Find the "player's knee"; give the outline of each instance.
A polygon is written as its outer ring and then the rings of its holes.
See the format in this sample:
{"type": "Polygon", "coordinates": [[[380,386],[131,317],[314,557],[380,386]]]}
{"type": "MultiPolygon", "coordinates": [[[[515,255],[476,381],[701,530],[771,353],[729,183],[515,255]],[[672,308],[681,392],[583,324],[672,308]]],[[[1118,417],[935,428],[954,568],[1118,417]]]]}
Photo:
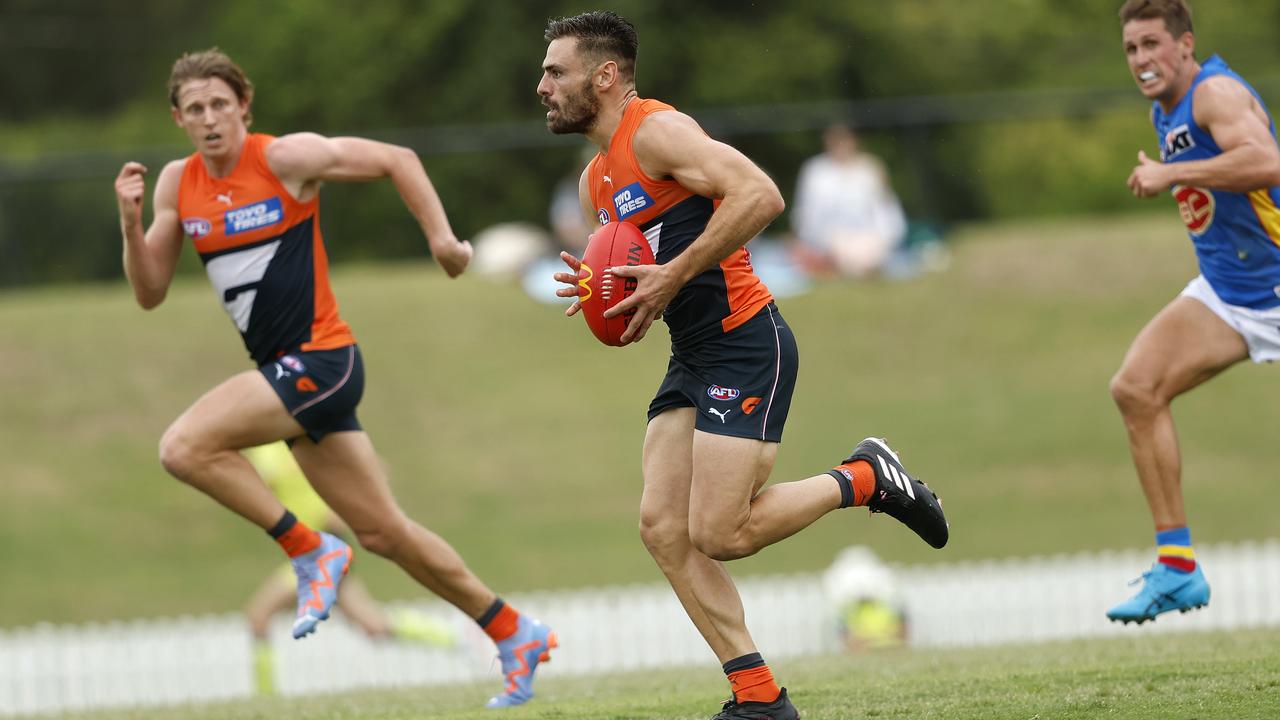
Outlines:
{"type": "Polygon", "coordinates": [[[700,552],[713,560],[724,561],[735,560],[753,555],[759,548],[742,532],[729,532],[717,530],[708,525],[690,526],[690,538],[694,547],[700,552]]]}
{"type": "Polygon", "coordinates": [[[175,426],[171,426],[165,433],[161,440],[159,448],[159,457],[161,465],[168,473],[181,480],[187,481],[199,465],[200,460],[198,449],[192,439],[175,426]]]}
{"type": "Polygon", "coordinates": [[[1161,401],[1153,384],[1147,382],[1122,369],[1110,381],[1110,393],[1114,402],[1122,413],[1126,415],[1135,415],[1147,413],[1161,405],[1161,401]]]}
{"type": "Polygon", "coordinates": [[[645,546],[654,557],[660,560],[669,555],[682,553],[688,546],[689,540],[685,523],[680,519],[671,518],[658,513],[646,512],[642,509],[639,526],[640,536],[645,546]]]}

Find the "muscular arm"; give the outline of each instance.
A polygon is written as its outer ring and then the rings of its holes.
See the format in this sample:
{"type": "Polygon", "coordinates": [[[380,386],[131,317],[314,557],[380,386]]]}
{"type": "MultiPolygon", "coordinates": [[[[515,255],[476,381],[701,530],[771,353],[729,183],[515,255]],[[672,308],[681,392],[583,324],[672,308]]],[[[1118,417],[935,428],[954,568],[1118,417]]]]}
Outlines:
{"type": "Polygon", "coordinates": [[[1222,152],[1217,156],[1209,159],[1171,163],[1162,163],[1146,157],[1145,153],[1139,153],[1138,164],[1131,173],[1128,184],[1133,193],[1140,197],[1152,197],[1165,192],[1173,185],[1196,186],[1231,192],[1245,192],[1280,185],[1280,149],[1271,134],[1267,117],[1261,106],[1242,84],[1229,77],[1213,77],[1200,84],[1194,92],[1194,117],[1196,124],[1208,131],[1222,152]]]}
{"type": "Polygon", "coordinates": [[[266,158],[271,169],[297,199],[304,202],[314,198],[324,181],[363,182],[389,177],[426,236],[432,255],[452,278],[464,271],[471,257],[471,244],[458,241],[452,230],[442,204],[417,154],[407,148],[365,139],[348,137],[328,138],[312,133],[299,133],[279,137],[266,148],[266,158]]]}
{"type": "Polygon", "coordinates": [[[682,285],[703,271],[714,266],[761,231],[781,213],[785,206],[781,195],[773,181],[757,166],[735,149],[708,137],[693,120],[682,113],[669,111],[651,114],[639,126],[633,139],[633,152],[645,173],[654,178],[671,177],[693,193],[721,201],[703,233],[683,252],[665,266],[682,285]]]}
{"type": "Polygon", "coordinates": [[[145,167],[135,162],[126,163],[115,182],[123,243],[123,265],[125,274],[141,307],[149,310],[159,305],[167,295],[182,248],[183,232],[177,209],[178,192],[184,161],[169,162],[162,170],[155,188],[152,224],[144,232],[142,221],[142,209],[145,192],[145,167]]]}
{"type": "Polygon", "coordinates": [[[1204,160],[1175,163],[1167,166],[1169,183],[1212,188],[1233,192],[1244,192],[1280,185],[1280,149],[1271,134],[1266,116],[1258,102],[1244,86],[1229,77],[1215,77],[1200,84],[1194,93],[1195,122],[1210,133],[1223,152],[1219,156],[1204,160]]]}

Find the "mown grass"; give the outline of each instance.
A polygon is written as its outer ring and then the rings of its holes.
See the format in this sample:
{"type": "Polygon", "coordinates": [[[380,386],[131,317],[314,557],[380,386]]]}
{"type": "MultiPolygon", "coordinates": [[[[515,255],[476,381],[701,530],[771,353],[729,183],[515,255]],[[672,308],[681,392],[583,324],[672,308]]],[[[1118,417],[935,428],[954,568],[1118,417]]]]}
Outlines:
{"type": "MultiPolygon", "coordinates": [[[[835,512],[797,536],[733,565],[736,574],[820,569],[847,543],[864,543],[889,560],[912,563],[1140,546],[1151,543],[1150,526],[1107,384],[1135,332],[1195,274],[1192,252],[1174,216],[1062,220],[968,227],[954,234],[952,269],[902,284],[832,284],[780,303],[800,342],[801,374],[774,480],[794,479],[823,471],[865,434],[890,437],[910,467],[941,492],[952,524],[952,543],[939,553],[881,516],[835,512]]],[[[395,491],[411,515],[451,540],[476,571],[499,592],[661,580],[635,532],[644,409],[665,368],[665,332],[624,350],[599,346],[579,321],[526,299],[517,286],[469,277],[451,282],[424,262],[354,267],[335,259],[334,284],[344,313],[363,345],[369,379],[360,417],[393,471],[395,491]]],[[[257,530],[165,476],[156,461],[156,444],[166,425],[204,390],[250,364],[203,278],[180,281],[158,311],[140,312],[123,283],[0,294],[0,601],[0,626],[232,610],[280,557],[257,530]]],[[[1245,364],[1176,403],[1194,538],[1201,542],[1280,537],[1280,515],[1251,509],[1280,462],[1278,385],[1272,369],[1245,364]]],[[[422,592],[388,563],[366,556],[357,565],[378,595],[413,598],[422,592]]]]}
{"type": "MultiPolygon", "coordinates": [[[[1153,636],[1137,630],[1131,638],[958,650],[907,650],[814,658],[776,663],[773,667],[806,720],[1100,720],[1270,720],[1280,715],[1280,630],[1153,636]]],[[[720,709],[716,700],[728,693],[713,661],[704,668],[577,678],[548,677],[539,681],[537,697],[528,705],[501,713],[508,720],[704,720],[720,709]]],[[[482,685],[409,689],[300,699],[267,699],[206,706],[104,713],[87,716],[96,720],[154,720],[179,716],[187,720],[268,720],[281,717],[306,717],[315,720],[492,720],[494,712],[478,708],[499,682],[482,685]]]]}

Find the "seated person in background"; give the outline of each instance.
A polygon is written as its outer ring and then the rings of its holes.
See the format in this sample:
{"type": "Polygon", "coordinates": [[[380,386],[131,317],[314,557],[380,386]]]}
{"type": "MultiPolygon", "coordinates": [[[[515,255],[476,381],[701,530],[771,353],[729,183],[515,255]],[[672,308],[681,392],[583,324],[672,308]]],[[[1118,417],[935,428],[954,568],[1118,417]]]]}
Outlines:
{"type": "Polygon", "coordinates": [[[907,223],[903,210],[889,182],[886,170],[879,159],[861,150],[855,133],[847,125],[835,124],[824,132],[825,152],[806,161],[799,172],[791,219],[795,241],[792,248],[795,262],[814,277],[844,276],[864,279],[880,273],[906,239],[907,223]]]}
{"type": "MultiPolygon", "coordinates": [[[[454,645],[455,629],[446,621],[406,608],[386,613],[358,578],[349,574],[339,587],[337,607],[370,638],[403,640],[444,647],[454,645]]],[[[311,528],[337,534],[345,533],[346,527],[310,486],[286,444],[282,441],[248,449],[243,452],[277,497],[311,528]]],[[[274,657],[268,638],[268,626],[272,615],[283,610],[292,610],[296,599],[296,579],[290,563],[285,562],[279,569],[268,576],[250,598],[244,611],[254,638],[254,670],[256,688],[259,694],[268,695],[275,693],[274,657]]]]}
{"type": "Polygon", "coordinates": [[[830,613],[834,616],[841,639],[846,649],[855,652],[903,646],[907,641],[908,629],[905,608],[893,571],[868,548],[861,546],[850,546],[841,551],[823,576],[823,587],[830,613]]]}

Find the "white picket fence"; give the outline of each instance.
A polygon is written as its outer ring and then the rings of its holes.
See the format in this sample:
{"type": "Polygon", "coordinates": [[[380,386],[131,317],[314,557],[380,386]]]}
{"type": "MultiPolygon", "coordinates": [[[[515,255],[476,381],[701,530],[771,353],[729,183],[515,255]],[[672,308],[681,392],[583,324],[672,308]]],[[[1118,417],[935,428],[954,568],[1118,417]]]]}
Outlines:
{"type": "MultiPolygon", "coordinates": [[[[1151,550],[895,568],[910,621],[910,643],[918,647],[990,645],[1109,635],[1280,626],[1280,541],[1197,547],[1214,592],[1210,607],[1194,614],[1163,616],[1158,623],[1124,627],[1106,622],[1104,609],[1134,590],[1124,585],[1150,562],[1151,550]]],[[[248,697],[252,692],[252,649],[248,631],[238,614],[75,626],[41,626],[0,632],[0,717],[128,706],[151,706],[248,697]]],[[[716,662],[665,584],[509,595],[511,604],[555,627],[562,645],[540,675],[579,675],[716,662]]],[[[305,641],[291,641],[286,617],[271,629],[281,694],[492,680],[496,689],[500,683],[492,645],[471,621],[442,603],[421,603],[413,606],[455,623],[461,641],[452,649],[434,649],[393,642],[373,642],[336,616],[305,641]]],[[[833,613],[818,574],[747,578],[739,582],[749,624],[760,650],[771,660],[840,650],[833,613]]]]}

